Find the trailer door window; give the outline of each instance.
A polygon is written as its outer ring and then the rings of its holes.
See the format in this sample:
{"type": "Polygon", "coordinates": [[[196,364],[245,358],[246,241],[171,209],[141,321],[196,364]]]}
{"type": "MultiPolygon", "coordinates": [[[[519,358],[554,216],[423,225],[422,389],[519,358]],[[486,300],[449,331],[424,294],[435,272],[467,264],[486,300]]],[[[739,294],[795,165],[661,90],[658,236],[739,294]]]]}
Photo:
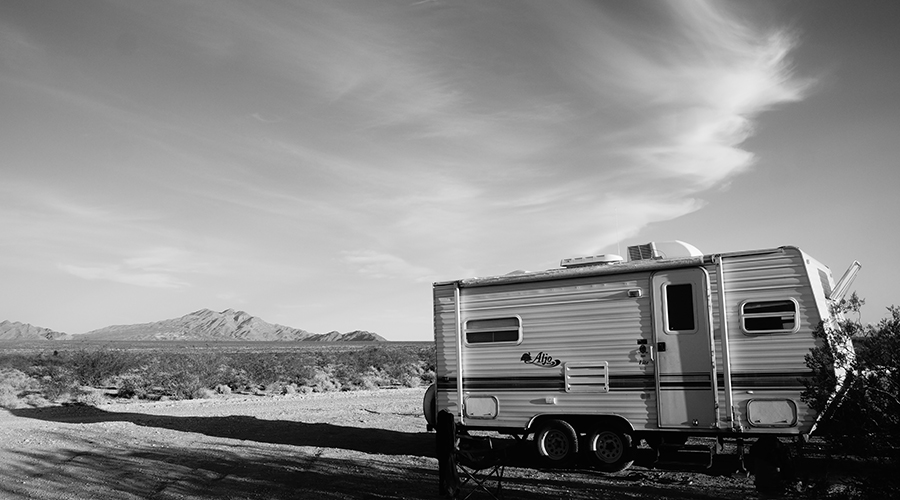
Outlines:
{"type": "Polygon", "coordinates": [[[762,301],[749,301],[742,304],[741,313],[742,327],[745,333],[759,334],[776,333],[787,333],[796,332],[798,325],[798,305],[793,299],[786,300],[762,301]]]}
{"type": "Polygon", "coordinates": [[[471,344],[510,343],[518,343],[521,339],[521,322],[519,317],[504,317],[502,318],[478,319],[465,321],[465,333],[466,343],[471,344]]]}
{"type": "Polygon", "coordinates": [[[695,315],[693,295],[693,286],[689,283],[683,284],[669,284],[665,286],[666,318],[666,331],[671,333],[680,332],[690,332],[696,330],[695,321],[695,315]]]}

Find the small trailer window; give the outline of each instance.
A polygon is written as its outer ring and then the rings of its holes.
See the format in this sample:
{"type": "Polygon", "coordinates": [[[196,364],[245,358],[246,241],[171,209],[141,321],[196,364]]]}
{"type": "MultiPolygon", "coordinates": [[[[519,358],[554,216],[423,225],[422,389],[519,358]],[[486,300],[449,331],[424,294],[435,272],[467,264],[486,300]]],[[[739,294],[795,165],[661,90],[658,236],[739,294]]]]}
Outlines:
{"type": "Polygon", "coordinates": [[[822,269],[818,269],[818,273],[826,298],[830,298],[832,293],[832,289],[829,278],[828,274],[822,269]]]}
{"type": "Polygon", "coordinates": [[[468,320],[465,324],[465,333],[466,343],[471,344],[485,344],[503,342],[509,342],[516,343],[521,340],[521,323],[519,317],[504,317],[499,318],[468,320]]]}
{"type": "Polygon", "coordinates": [[[741,321],[744,332],[753,334],[770,333],[790,333],[796,331],[798,324],[797,318],[798,314],[798,304],[793,300],[758,301],[747,301],[741,307],[741,321]]]}
{"type": "Polygon", "coordinates": [[[693,293],[693,286],[689,283],[683,284],[670,284],[665,287],[665,292],[667,331],[672,332],[687,332],[695,330],[695,323],[693,293]]]}

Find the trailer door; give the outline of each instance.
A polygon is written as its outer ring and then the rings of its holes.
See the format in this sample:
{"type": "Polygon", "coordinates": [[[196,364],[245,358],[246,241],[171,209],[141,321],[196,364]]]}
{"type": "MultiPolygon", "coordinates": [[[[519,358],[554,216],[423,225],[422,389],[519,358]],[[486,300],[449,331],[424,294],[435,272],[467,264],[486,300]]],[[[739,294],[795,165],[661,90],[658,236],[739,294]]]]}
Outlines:
{"type": "Polygon", "coordinates": [[[657,272],[652,277],[653,288],[652,295],[656,357],[656,378],[658,409],[658,424],[660,428],[685,428],[708,429],[716,425],[716,398],[715,365],[710,316],[709,276],[704,268],[689,268],[657,272]]]}

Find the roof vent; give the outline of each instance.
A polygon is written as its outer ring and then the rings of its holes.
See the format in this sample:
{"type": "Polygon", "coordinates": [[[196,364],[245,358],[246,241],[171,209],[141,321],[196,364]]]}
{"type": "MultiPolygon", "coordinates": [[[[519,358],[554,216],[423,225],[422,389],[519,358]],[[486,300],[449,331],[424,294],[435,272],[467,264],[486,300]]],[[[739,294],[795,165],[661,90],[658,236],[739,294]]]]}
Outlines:
{"type": "Polygon", "coordinates": [[[658,253],[654,241],[643,245],[630,246],[627,248],[629,261],[648,260],[661,258],[658,253]]]}
{"type": "Polygon", "coordinates": [[[628,253],[629,261],[681,258],[702,256],[704,254],[693,245],[677,240],[662,242],[652,242],[642,245],[628,246],[628,253]]]}
{"type": "Polygon", "coordinates": [[[566,268],[616,264],[624,261],[623,257],[613,254],[603,254],[594,256],[566,258],[561,260],[560,266],[566,268]]]}

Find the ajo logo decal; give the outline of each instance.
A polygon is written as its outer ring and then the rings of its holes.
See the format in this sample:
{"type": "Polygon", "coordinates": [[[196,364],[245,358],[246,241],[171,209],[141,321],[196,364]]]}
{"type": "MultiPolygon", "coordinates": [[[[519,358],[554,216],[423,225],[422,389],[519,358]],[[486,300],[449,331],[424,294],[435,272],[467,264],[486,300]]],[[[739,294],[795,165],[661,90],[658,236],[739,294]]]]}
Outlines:
{"type": "Polygon", "coordinates": [[[560,365],[561,361],[544,352],[539,352],[533,359],[530,352],[525,352],[520,359],[520,360],[526,364],[531,364],[543,367],[547,367],[551,368],[560,365]]]}

